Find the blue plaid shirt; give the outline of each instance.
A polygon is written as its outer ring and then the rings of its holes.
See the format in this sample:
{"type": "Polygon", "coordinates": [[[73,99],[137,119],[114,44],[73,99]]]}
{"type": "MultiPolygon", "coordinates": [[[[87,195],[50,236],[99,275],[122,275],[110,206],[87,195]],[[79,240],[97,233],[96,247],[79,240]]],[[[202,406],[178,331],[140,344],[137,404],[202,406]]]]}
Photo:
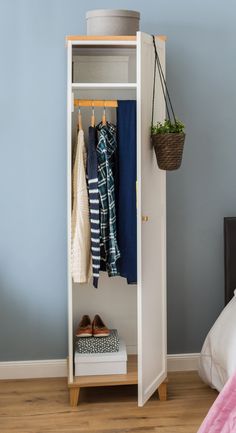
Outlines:
{"type": "Polygon", "coordinates": [[[116,127],[107,121],[106,125],[99,124],[97,127],[98,131],[98,143],[97,147],[98,167],[98,186],[100,202],[100,236],[101,258],[101,268],[107,271],[109,276],[114,276],[119,275],[117,267],[117,261],[120,256],[120,254],[117,242],[116,223],[115,189],[113,172],[114,158],[114,153],[117,147],[116,138],[116,127]]]}

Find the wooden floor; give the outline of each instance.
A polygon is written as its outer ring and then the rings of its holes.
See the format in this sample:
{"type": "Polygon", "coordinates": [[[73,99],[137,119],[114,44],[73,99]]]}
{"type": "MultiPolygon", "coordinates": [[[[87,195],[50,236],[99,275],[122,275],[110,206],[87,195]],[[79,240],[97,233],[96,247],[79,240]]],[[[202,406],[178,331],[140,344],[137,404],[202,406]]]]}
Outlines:
{"type": "Polygon", "coordinates": [[[143,408],[137,408],[137,389],[135,385],[131,386],[82,389],[79,406],[75,408],[69,407],[67,384],[66,379],[46,379],[15,381],[0,381],[0,433],[7,433],[98,433],[195,433],[217,395],[217,393],[209,388],[200,381],[196,372],[187,372],[183,373],[169,373],[168,402],[160,402],[155,395],[143,408]]]}

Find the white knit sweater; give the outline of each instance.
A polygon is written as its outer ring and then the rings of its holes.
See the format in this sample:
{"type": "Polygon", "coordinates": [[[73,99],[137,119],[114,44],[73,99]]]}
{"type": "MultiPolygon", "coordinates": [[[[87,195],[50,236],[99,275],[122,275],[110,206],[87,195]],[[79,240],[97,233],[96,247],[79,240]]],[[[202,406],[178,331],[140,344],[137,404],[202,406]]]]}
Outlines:
{"type": "Polygon", "coordinates": [[[73,190],[72,228],[72,245],[71,254],[72,276],[74,283],[84,283],[88,282],[91,276],[92,272],[91,247],[90,223],[89,216],[89,206],[87,185],[86,178],[86,166],[87,156],[84,139],[84,134],[83,130],[79,130],[77,138],[77,145],[74,165],[72,174],[73,190]]]}

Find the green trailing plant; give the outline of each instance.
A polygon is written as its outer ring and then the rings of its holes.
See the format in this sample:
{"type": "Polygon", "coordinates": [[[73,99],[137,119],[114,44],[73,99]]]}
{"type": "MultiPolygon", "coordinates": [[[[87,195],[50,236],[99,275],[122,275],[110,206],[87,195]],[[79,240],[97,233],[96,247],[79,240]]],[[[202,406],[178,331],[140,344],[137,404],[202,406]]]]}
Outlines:
{"type": "Polygon", "coordinates": [[[177,120],[176,121],[175,123],[171,123],[169,119],[168,121],[167,119],[163,122],[158,122],[154,125],[151,128],[151,133],[152,135],[170,133],[183,133],[185,128],[185,126],[181,121],[177,120]]]}

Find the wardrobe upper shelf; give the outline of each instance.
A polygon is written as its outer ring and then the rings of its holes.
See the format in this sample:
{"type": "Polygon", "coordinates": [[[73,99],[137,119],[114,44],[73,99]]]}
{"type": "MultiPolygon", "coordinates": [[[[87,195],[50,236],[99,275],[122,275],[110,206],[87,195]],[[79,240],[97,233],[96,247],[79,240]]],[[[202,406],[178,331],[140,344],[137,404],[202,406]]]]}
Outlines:
{"type": "Polygon", "coordinates": [[[136,89],[137,85],[136,83],[114,83],[110,82],[112,83],[72,83],[71,85],[72,89],[136,89]]]}

